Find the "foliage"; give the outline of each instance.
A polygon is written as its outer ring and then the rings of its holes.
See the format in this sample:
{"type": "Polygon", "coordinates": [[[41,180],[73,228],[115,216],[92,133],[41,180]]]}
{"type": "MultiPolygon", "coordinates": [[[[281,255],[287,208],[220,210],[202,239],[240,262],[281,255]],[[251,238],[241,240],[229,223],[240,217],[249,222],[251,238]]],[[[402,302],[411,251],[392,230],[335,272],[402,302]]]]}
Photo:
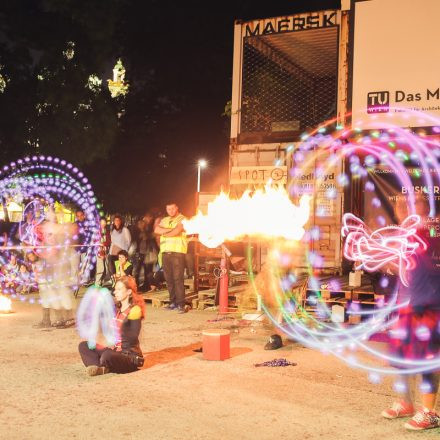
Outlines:
{"type": "Polygon", "coordinates": [[[12,150],[16,156],[27,153],[40,153],[57,155],[81,165],[107,155],[112,146],[118,130],[118,114],[121,110],[122,103],[111,99],[107,88],[89,87],[90,75],[102,76],[107,73],[109,60],[113,61],[119,51],[117,36],[120,11],[125,2],[114,0],[107,0],[105,11],[99,1],[88,1],[86,11],[83,2],[71,0],[17,0],[13,2],[4,2],[0,7],[0,55],[1,73],[7,84],[0,96],[0,107],[8,110],[0,120],[0,132],[1,154],[7,158],[12,150]],[[109,45],[114,40],[116,45],[109,45]]]}

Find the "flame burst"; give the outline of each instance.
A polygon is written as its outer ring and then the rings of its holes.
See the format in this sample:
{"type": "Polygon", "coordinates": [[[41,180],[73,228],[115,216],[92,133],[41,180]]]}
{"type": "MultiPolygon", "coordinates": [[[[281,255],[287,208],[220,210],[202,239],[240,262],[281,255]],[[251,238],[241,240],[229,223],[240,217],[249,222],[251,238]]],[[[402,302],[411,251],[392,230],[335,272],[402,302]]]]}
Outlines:
{"type": "Polygon", "coordinates": [[[8,298],[2,295],[0,295],[0,312],[10,312],[11,310],[11,300],[8,298]]]}
{"type": "Polygon", "coordinates": [[[193,218],[182,221],[187,234],[199,234],[199,240],[206,246],[211,248],[219,246],[225,241],[238,239],[245,236],[257,236],[263,239],[285,238],[291,240],[300,240],[304,234],[304,226],[308,220],[310,212],[310,196],[302,196],[298,206],[294,205],[284,187],[277,188],[266,186],[265,190],[257,190],[253,193],[246,191],[240,199],[231,199],[223,191],[215,200],[208,204],[207,216],[200,212],[193,218]]]}

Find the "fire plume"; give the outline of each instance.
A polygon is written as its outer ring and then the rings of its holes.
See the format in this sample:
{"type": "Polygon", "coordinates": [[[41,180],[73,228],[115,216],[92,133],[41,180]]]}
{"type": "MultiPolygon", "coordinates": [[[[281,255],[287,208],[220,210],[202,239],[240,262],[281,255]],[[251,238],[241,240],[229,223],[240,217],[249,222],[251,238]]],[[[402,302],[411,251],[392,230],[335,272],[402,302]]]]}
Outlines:
{"type": "Polygon", "coordinates": [[[232,199],[224,192],[220,193],[213,201],[209,203],[206,215],[199,211],[195,217],[182,221],[187,234],[199,234],[199,240],[206,246],[211,248],[219,246],[225,241],[238,239],[245,236],[255,236],[266,239],[284,238],[290,240],[300,240],[304,234],[304,226],[308,220],[310,212],[310,196],[302,196],[298,206],[293,203],[285,189],[266,186],[264,190],[247,191],[238,199],[232,199]]]}

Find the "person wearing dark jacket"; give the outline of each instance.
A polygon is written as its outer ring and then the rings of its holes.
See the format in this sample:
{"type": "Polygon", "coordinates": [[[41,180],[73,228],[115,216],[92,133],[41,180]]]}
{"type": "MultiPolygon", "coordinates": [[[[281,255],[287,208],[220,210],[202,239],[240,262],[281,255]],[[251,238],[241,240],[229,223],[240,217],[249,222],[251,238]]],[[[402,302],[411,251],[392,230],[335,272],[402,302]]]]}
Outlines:
{"type": "Polygon", "coordinates": [[[100,218],[100,238],[99,245],[97,253],[96,272],[95,277],[95,285],[102,285],[107,275],[108,269],[106,264],[108,251],[111,243],[110,232],[105,218],[100,218]]]}
{"type": "Polygon", "coordinates": [[[91,376],[102,375],[110,372],[121,374],[137,371],[143,364],[143,356],[139,341],[139,336],[142,324],[145,314],[145,305],[142,297],[138,294],[136,284],[134,278],[130,276],[124,276],[116,282],[115,291],[115,298],[117,302],[117,313],[115,319],[115,323],[119,331],[119,339],[114,347],[106,347],[98,345],[94,349],[89,348],[87,341],[82,341],[79,345],[79,352],[86,369],[86,373],[91,376]]]}

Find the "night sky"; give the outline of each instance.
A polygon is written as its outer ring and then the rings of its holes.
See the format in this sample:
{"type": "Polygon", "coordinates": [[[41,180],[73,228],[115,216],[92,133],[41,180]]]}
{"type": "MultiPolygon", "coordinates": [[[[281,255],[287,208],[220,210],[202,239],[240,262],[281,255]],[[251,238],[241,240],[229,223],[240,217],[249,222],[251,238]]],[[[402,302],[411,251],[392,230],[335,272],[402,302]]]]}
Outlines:
{"type": "Polygon", "coordinates": [[[76,0],[16,0],[0,4],[0,73],[6,80],[6,87],[0,95],[0,161],[5,163],[36,151],[62,156],[80,166],[88,176],[107,211],[139,213],[154,207],[161,207],[167,199],[176,199],[186,214],[192,215],[197,173],[196,164],[198,158],[206,158],[210,165],[202,174],[202,191],[217,191],[227,183],[229,119],[222,115],[227,101],[231,99],[231,87],[234,19],[248,20],[309,11],[338,8],[341,1],[329,0],[280,1],[263,3],[251,1],[225,1],[221,2],[133,0],[82,1],[76,0]],[[106,88],[106,82],[118,57],[122,57],[130,90],[125,100],[112,100],[106,88]],[[83,87],[89,73],[96,73],[103,81],[103,91],[93,96],[83,87]],[[75,56],[69,62],[61,55],[69,41],[75,42],[75,56]],[[80,117],[75,110],[81,102],[91,103],[80,117]]]}

